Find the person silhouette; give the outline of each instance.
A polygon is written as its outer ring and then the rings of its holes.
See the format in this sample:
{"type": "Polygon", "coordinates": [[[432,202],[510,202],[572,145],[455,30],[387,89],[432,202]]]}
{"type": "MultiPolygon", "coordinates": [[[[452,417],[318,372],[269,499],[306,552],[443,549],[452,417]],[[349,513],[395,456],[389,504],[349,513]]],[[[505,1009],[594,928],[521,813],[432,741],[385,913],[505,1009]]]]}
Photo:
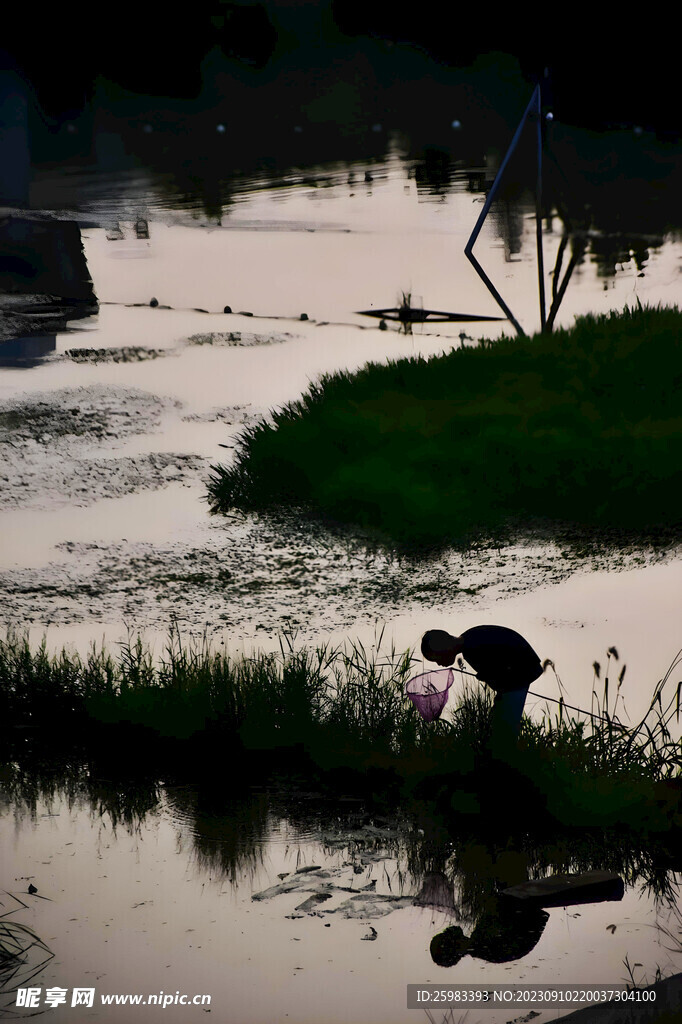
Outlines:
{"type": "Polygon", "coordinates": [[[520,634],[504,626],[484,625],[471,628],[456,637],[440,629],[429,630],[422,636],[421,649],[423,657],[443,667],[451,666],[459,654],[473,668],[478,679],[490,686],[495,692],[491,722],[491,752],[495,758],[503,760],[508,758],[516,743],[529,686],[543,673],[543,666],[536,652],[520,634]]]}

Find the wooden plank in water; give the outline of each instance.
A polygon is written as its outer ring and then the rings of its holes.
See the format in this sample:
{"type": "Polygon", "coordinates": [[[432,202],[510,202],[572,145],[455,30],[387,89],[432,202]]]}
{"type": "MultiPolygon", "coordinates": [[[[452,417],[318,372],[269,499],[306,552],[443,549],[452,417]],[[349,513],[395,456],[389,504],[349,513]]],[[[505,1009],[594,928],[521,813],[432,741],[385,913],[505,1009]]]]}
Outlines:
{"type": "Polygon", "coordinates": [[[619,900],[623,898],[624,884],[619,875],[610,872],[596,870],[577,874],[557,874],[546,878],[524,882],[503,890],[502,895],[541,907],[556,907],[619,900]]]}

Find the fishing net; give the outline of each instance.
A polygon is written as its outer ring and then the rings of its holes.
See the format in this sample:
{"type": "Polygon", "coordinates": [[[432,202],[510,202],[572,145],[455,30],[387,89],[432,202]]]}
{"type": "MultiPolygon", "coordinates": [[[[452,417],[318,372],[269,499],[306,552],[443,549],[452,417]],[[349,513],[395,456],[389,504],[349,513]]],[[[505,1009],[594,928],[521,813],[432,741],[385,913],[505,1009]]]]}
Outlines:
{"type": "Polygon", "coordinates": [[[406,695],[412,702],[424,720],[430,722],[439,718],[448,700],[450,688],[454,681],[454,672],[450,668],[423,673],[409,680],[406,685],[406,695]]]}

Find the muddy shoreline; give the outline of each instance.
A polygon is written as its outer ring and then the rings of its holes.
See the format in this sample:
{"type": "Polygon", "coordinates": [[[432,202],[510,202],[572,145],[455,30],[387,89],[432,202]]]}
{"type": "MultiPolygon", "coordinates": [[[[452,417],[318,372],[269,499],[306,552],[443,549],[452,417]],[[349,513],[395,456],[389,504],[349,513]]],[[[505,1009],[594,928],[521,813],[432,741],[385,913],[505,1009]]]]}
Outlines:
{"type": "Polygon", "coordinates": [[[360,619],[389,618],[403,607],[467,604],[482,594],[507,597],[566,579],[581,569],[627,568],[670,558],[670,550],[593,551],[582,556],[559,542],[529,542],[510,548],[451,552],[419,564],[348,537],[336,537],[315,524],[287,520],[280,523],[249,517],[209,517],[204,495],[211,462],[201,452],[144,450],[172,424],[207,425],[237,432],[249,412],[241,407],[190,413],[183,404],[131,387],[95,385],[0,402],[0,512],[49,514],[84,507],[116,517],[116,504],[128,499],[131,512],[153,518],[160,506],[194,508],[192,535],[146,539],[114,535],[108,522],[97,539],[80,538],[75,524],[70,531],[68,514],[48,556],[37,566],[13,565],[9,549],[0,572],[0,587],[9,624],[60,624],[133,620],[135,628],[162,631],[175,619],[192,634],[205,631],[211,636],[248,624],[255,633],[275,634],[278,630],[295,629],[310,637],[324,621],[327,631],[349,628],[360,619]],[[126,454],[131,441],[137,444],[136,454],[126,454]],[[139,503],[147,492],[153,504],[139,503]]]}

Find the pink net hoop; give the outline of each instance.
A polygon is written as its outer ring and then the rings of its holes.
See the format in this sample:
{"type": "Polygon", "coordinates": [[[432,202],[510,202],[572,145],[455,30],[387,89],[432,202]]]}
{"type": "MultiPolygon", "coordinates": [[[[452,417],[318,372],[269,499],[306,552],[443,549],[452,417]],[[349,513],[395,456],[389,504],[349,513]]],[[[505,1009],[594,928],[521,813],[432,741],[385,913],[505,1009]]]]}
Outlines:
{"type": "Polygon", "coordinates": [[[408,681],[405,688],[406,695],[412,702],[419,713],[425,721],[430,722],[439,718],[449,698],[449,691],[454,681],[454,674],[451,668],[430,671],[417,676],[408,681]]]}

